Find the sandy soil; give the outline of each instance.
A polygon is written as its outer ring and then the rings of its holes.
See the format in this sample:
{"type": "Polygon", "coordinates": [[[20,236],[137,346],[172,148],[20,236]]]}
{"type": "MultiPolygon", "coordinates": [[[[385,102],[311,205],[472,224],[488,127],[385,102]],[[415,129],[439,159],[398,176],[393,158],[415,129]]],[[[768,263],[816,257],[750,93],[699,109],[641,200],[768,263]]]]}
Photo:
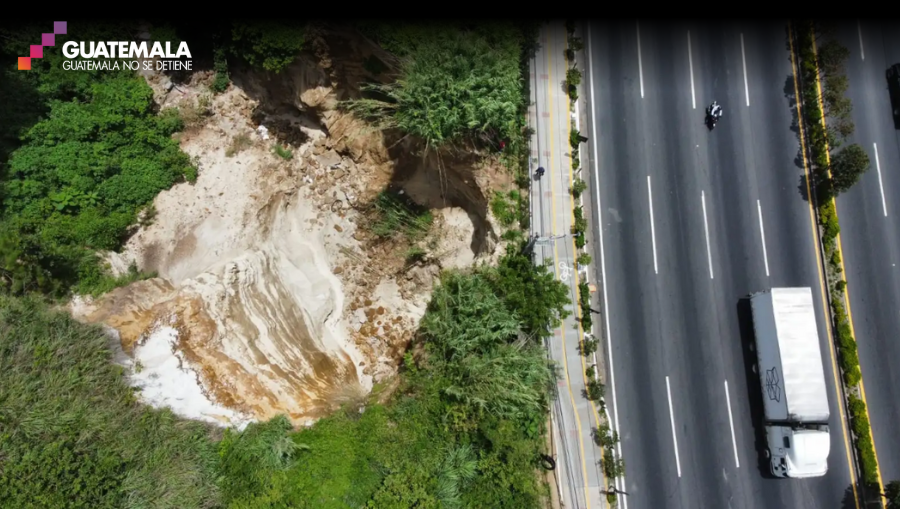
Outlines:
{"type": "MultiPolygon", "coordinates": [[[[373,238],[367,230],[364,203],[390,182],[393,163],[380,134],[334,109],[334,95],[314,70],[300,68],[291,91],[298,107],[316,107],[316,116],[299,110],[261,116],[268,135],[259,132],[258,101],[236,85],[214,99],[205,89],[212,76],[197,73],[191,83],[172,88],[164,76],[146,75],[160,104],[188,112],[191,123],[180,139],[181,147],[199,163],[200,174],[196,184],[181,183],[162,193],[153,201],[158,214],[149,226],[141,227],[121,252],[106,255],[113,272],[123,272],[132,262],[145,271],[158,271],[159,277],[120,288],[96,300],[78,297],[68,307],[79,320],[104,323],[118,331],[124,353],[141,362],[145,371],[132,375],[150,404],[168,406],[181,415],[239,427],[251,419],[266,419],[283,412],[297,425],[308,424],[345,403],[362,402],[374,383],[391,377],[423,313],[440,268],[466,267],[478,259],[472,248],[475,228],[471,211],[451,206],[436,211],[438,227],[429,240],[431,263],[407,264],[397,247],[373,238]],[[293,157],[286,161],[272,152],[276,142],[291,149],[293,157]],[[198,390],[208,401],[199,402],[198,390]]],[[[420,195],[429,193],[419,177],[411,187],[420,195]]]]}

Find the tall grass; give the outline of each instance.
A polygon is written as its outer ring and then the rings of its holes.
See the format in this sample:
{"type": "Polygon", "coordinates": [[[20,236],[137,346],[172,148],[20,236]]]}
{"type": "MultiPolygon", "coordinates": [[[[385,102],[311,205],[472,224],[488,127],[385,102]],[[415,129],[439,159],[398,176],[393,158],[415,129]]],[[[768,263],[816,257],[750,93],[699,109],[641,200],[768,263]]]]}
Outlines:
{"type": "Polygon", "coordinates": [[[418,240],[427,233],[431,226],[433,219],[431,212],[415,204],[401,195],[385,191],[379,194],[375,201],[375,207],[379,214],[379,218],[372,227],[372,232],[381,237],[391,237],[397,234],[402,234],[412,241],[418,240]]]}
{"type": "Polygon", "coordinates": [[[152,409],[136,402],[132,388],[124,380],[121,368],[112,363],[106,336],[98,328],[79,324],[64,314],[50,311],[36,298],[19,299],[0,297],[0,508],[44,507],[53,508],[145,508],[154,507],[215,508],[219,498],[215,480],[216,459],[215,431],[206,425],[180,420],[169,411],[152,409]]]}

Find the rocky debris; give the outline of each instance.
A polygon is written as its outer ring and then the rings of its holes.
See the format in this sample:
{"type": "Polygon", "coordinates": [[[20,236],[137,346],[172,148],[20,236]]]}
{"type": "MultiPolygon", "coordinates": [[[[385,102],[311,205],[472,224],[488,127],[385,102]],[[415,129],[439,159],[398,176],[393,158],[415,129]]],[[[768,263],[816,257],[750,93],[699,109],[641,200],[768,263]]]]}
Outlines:
{"type": "MultiPolygon", "coordinates": [[[[153,225],[139,229],[114,264],[125,268],[132,259],[144,270],[158,270],[161,277],[111,292],[85,314],[89,321],[103,321],[123,331],[123,344],[133,344],[154,315],[178,316],[181,350],[201,371],[204,386],[224,404],[247,410],[260,419],[284,411],[298,425],[329,412],[342,385],[366,384],[392,376],[423,314],[441,267],[468,266],[479,256],[470,249],[477,228],[492,230],[490,224],[474,226],[470,217],[486,216],[488,192],[508,178],[503,170],[473,166],[468,160],[445,159],[444,184],[437,187],[436,159],[422,156],[420,148],[408,140],[401,143],[336,107],[339,94],[354,94],[346,82],[362,71],[362,66],[346,62],[346,55],[333,59],[326,40],[317,41],[318,63],[306,54],[281,75],[234,75],[234,85],[212,100],[208,122],[179,138],[184,150],[202,163],[197,185],[179,184],[155,199],[158,216],[153,225]],[[406,263],[407,242],[383,240],[369,232],[368,203],[391,182],[419,203],[438,210],[436,236],[425,262],[406,263]],[[225,158],[226,141],[250,133],[256,141],[234,158],[225,158]],[[286,143],[295,156],[286,162],[271,152],[274,143],[286,143]],[[440,194],[445,189],[469,208],[450,208],[440,194]]],[[[198,100],[215,73],[195,72],[183,93],[168,94],[166,80],[158,73],[147,74],[148,83],[169,105],[198,100]]],[[[375,51],[359,41],[340,41],[341,47],[361,58],[375,51]]]]}

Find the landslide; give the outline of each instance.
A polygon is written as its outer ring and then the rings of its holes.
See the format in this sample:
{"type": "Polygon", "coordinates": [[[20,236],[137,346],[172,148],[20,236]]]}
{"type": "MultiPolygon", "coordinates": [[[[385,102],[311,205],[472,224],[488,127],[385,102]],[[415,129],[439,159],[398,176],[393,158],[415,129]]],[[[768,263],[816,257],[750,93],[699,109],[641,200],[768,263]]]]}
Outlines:
{"type": "MultiPolygon", "coordinates": [[[[116,332],[135,372],[143,368],[135,360],[157,334],[174,334],[172,355],[182,370],[191,374],[210,401],[229,410],[207,420],[233,424],[244,418],[263,420],[284,413],[296,425],[310,423],[346,403],[361,401],[375,384],[391,378],[416,329],[440,270],[496,259],[501,243],[487,204],[493,191],[512,188],[510,177],[493,158],[475,152],[427,151],[421,142],[391,130],[379,130],[342,109],[341,101],[360,96],[360,82],[381,79],[389,82],[397,59],[351,27],[325,27],[314,33],[307,50],[280,74],[246,69],[232,73],[232,83],[223,94],[211,95],[212,71],[196,72],[179,85],[155,71],[144,74],[161,108],[178,108],[188,125],[178,142],[200,167],[196,184],[182,183],[160,193],[121,253],[106,254],[111,271],[120,275],[133,265],[159,275],[115,290],[99,298],[77,297],[68,306],[74,317],[86,322],[105,324],[116,332]],[[385,196],[415,208],[419,217],[431,217],[415,237],[398,232],[385,232],[385,196]],[[368,70],[374,60],[388,70],[379,77],[368,70]]],[[[171,396],[160,399],[183,415],[191,415],[186,403],[171,396]]]]}

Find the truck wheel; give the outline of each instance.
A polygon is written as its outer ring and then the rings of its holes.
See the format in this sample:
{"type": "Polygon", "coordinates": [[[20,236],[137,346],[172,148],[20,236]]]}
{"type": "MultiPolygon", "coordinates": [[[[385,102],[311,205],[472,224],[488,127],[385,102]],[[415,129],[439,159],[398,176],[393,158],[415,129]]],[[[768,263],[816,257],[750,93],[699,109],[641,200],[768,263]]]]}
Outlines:
{"type": "Polygon", "coordinates": [[[770,459],[771,455],[770,451],[767,449],[764,450],[764,455],[766,459],[770,459]]]}
{"type": "Polygon", "coordinates": [[[753,365],[752,363],[751,369],[754,374],[758,374],[758,368],[756,363],[754,363],[753,365]]]}
{"type": "Polygon", "coordinates": [[[751,352],[755,351],[755,345],[752,341],[748,343],[748,348],[751,352]]]}

